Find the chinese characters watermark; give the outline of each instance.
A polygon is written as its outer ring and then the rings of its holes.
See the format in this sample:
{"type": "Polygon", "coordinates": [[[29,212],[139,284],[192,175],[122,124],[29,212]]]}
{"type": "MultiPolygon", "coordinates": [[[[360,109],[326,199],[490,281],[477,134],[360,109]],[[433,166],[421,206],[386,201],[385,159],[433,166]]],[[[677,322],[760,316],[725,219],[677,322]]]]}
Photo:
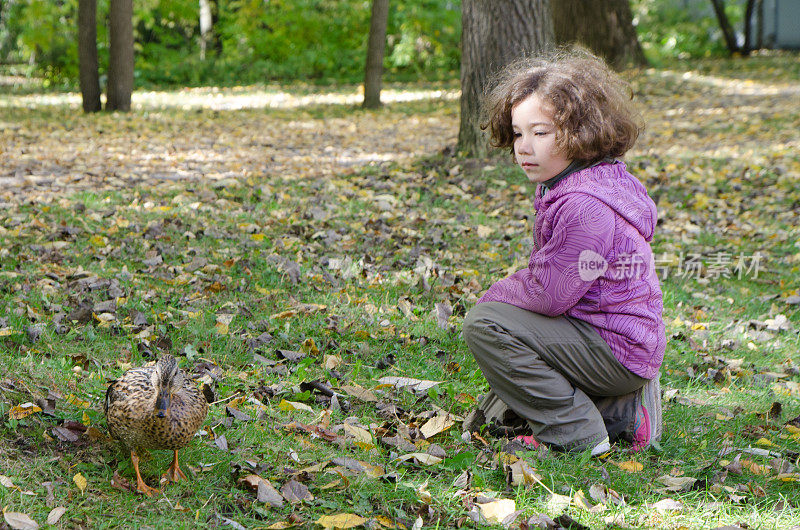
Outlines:
{"type": "Polygon", "coordinates": [[[603,276],[616,280],[639,278],[649,270],[655,270],[660,279],[664,280],[673,275],[683,279],[712,280],[737,278],[741,280],[746,277],[757,279],[762,270],[767,255],[759,251],[749,255],[742,253],[737,254],[721,251],[708,256],[699,253],[677,254],[662,253],[658,256],[652,256],[649,264],[644,256],[638,253],[618,254],[612,264],[599,254],[591,250],[584,250],[578,257],[578,271],[582,281],[592,281],[603,276]]]}

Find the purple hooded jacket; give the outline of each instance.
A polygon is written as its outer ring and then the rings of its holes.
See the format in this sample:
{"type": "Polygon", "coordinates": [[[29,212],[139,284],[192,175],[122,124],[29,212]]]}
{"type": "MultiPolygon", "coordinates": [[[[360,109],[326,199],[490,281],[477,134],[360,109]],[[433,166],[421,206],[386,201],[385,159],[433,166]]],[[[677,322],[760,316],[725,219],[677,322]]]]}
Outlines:
{"type": "Polygon", "coordinates": [[[641,183],[629,173],[622,162],[604,163],[569,174],[542,196],[543,186],[537,185],[535,203],[536,215],[534,233],[535,246],[526,269],[521,270],[493,284],[478,302],[498,301],[549,316],[566,315],[588,322],[599,332],[621,364],[635,374],[648,379],[655,378],[662,362],[666,344],[665,327],[662,318],[662,296],[650,244],[657,218],[656,206],[641,183]]]}

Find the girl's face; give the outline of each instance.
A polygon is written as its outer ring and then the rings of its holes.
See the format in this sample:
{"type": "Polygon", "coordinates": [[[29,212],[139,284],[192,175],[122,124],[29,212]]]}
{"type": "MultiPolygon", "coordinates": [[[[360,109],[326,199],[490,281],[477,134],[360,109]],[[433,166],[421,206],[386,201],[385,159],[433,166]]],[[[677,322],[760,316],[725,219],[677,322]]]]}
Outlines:
{"type": "Polygon", "coordinates": [[[511,111],[512,125],[515,138],[514,143],[514,152],[517,163],[522,167],[530,181],[537,183],[546,181],[557,175],[567,167],[571,161],[558,151],[555,144],[556,130],[552,120],[551,114],[539,96],[533,94],[514,106],[511,111]]]}

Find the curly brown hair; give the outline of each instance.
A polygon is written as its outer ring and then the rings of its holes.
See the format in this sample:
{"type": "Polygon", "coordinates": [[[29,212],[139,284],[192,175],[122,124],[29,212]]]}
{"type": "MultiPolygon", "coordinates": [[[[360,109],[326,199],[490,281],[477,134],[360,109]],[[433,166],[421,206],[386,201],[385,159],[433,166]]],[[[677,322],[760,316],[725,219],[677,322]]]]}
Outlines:
{"type": "Polygon", "coordinates": [[[513,156],[514,131],[512,127],[511,112],[516,105],[534,93],[543,99],[549,107],[556,131],[556,148],[570,160],[597,161],[609,157],[620,157],[632,147],[644,127],[639,112],[633,104],[631,87],[616,74],[599,58],[580,48],[560,49],[544,55],[519,59],[506,67],[497,75],[484,97],[481,129],[489,129],[491,146],[510,149],[513,156]]]}

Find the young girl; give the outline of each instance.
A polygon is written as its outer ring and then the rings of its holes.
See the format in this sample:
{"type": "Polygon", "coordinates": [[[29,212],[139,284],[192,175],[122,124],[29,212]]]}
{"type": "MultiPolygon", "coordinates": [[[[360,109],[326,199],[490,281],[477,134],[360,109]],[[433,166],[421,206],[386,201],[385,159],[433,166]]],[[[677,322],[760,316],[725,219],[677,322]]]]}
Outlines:
{"type": "Polygon", "coordinates": [[[640,451],[661,435],[661,405],[658,379],[666,342],[662,313],[662,297],[650,244],[657,218],[656,208],[642,184],[617,159],[633,146],[642,128],[632,104],[627,85],[600,60],[585,52],[561,52],[545,58],[524,59],[506,68],[485,100],[486,123],[493,146],[510,149],[514,159],[535,186],[534,247],[527,267],[493,284],[466,317],[462,333],[492,390],[463,426],[468,430],[515,415],[524,420],[532,435],[516,438],[529,447],[542,443],[559,450],[590,450],[594,456],[608,451],[612,440],[622,437],[640,451]]]}

